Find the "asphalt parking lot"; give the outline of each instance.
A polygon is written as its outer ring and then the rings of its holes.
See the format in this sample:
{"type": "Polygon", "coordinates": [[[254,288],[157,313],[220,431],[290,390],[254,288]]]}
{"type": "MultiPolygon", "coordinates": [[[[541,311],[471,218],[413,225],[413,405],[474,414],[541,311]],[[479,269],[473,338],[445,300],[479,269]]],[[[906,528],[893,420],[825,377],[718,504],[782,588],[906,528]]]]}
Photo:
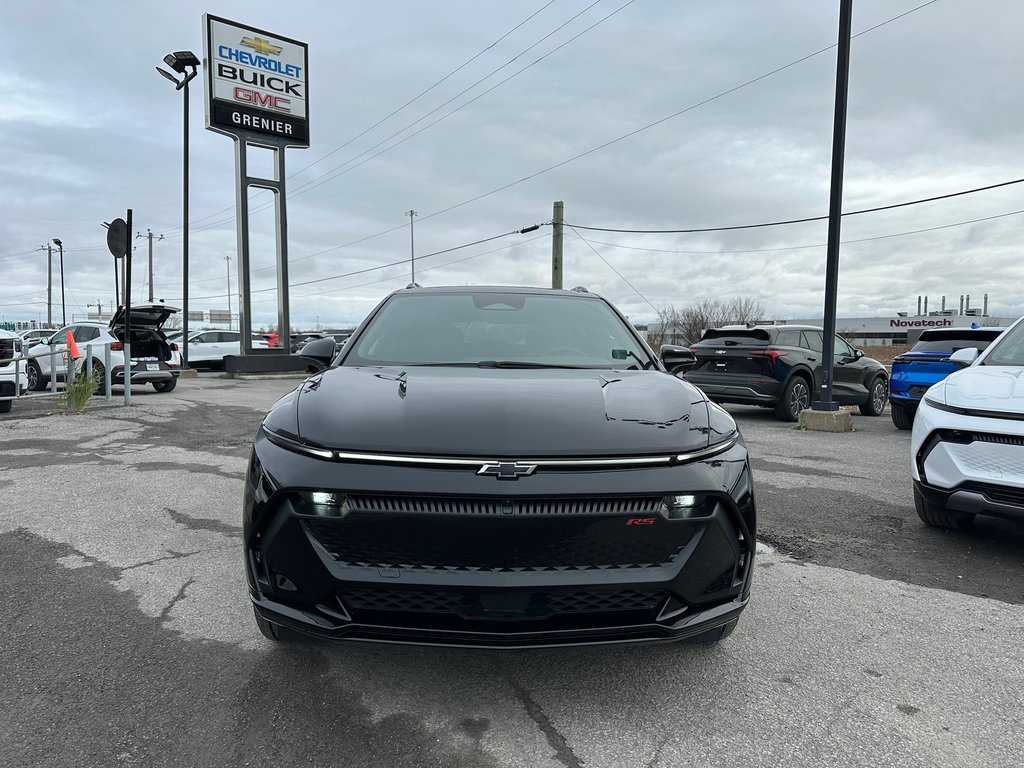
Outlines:
{"type": "Polygon", "coordinates": [[[241,488],[249,445],[263,412],[294,380],[232,381],[207,377],[182,381],[173,393],[137,392],[132,407],[95,407],[79,417],[55,416],[45,400],[0,418],[0,561],[6,582],[0,600],[0,764],[7,766],[189,766],[262,765],[622,767],[713,766],[1019,766],[1023,729],[1024,527],[982,518],[969,533],[949,533],[924,527],[913,512],[907,463],[908,433],[895,430],[888,418],[855,417],[856,433],[839,435],[795,431],[758,408],[733,408],[754,457],[762,542],[752,603],[732,637],[715,647],[633,646],[510,652],[309,643],[278,647],[259,636],[245,595],[239,545],[241,488]]]}

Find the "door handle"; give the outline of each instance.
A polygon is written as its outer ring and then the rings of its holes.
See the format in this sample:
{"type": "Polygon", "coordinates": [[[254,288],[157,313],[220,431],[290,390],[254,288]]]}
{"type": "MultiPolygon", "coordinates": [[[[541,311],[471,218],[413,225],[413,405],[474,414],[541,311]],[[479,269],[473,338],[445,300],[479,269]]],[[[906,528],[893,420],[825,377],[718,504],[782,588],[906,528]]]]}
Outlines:
{"type": "Polygon", "coordinates": [[[816,362],[817,360],[817,358],[813,357],[809,357],[806,359],[810,362],[816,362]]]}

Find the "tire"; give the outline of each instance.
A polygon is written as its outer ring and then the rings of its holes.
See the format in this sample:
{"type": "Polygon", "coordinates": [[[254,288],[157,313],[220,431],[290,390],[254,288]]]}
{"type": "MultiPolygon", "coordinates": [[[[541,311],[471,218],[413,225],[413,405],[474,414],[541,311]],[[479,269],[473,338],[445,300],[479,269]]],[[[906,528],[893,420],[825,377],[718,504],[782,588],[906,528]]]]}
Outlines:
{"type": "Polygon", "coordinates": [[[0,400],[0,414],[8,413],[12,411],[13,401],[11,400],[0,400]]]}
{"type": "Polygon", "coordinates": [[[894,425],[901,430],[908,430],[912,428],[914,419],[914,410],[905,406],[890,403],[890,409],[891,417],[894,425]]]}
{"type": "Polygon", "coordinates": [[[254,607],[254,616],[257,626],[264,637],[274,642],[278,643],[299,641],[307,639],[305,635],[269,622],[258,613],[254,607]]]}
{"type": "Polygon", "coordinates": [[[806,379],[796,374],[787,382],[780,400],[774,407],[774,414],[780,421],[793,422],[798,421],[800,412],[810,406],[811,392],[806,379]]]}
{"type": "Polygon", "coordinates": [[[884,411],[888,393],[888,385],[886,379],[882,376],[877,376],[871,383],[868,389],[868,398],[867,402],[860,404],[859,409],[862,415],[877,417],[881,415],[884,411]]]}
{"type": "Polygon", "coordinates": [[[732,620],[726,624],[703,633],[691,638],[688,642],[692,644],[703,645],[711,645],[723,640],[733,633],[738,623],[738,618],[732,620]]]}
{"type": "Polygon", "coordinates": [[[43,377],[37,362],[29,361],[26,367],[26,374],[28,381],[28,387],[30,391],[43,391],[46,387],[46,381],[43,377]]]}
{"type": "Polygon", "coordinates": [[[175,389],[177,382],[177,377],[174,377],[169,380],[154,382],[153,385],[157,393],[166,393],[175,389]]]}
{"type": "Polygon", "coordinates": [[[973,522],[975,514],[946,510],[928,502],[915,487],[914,492],[915,507],[918,515],[922,521],[931,526],[947,529],[962,530],[969,528],[973,522]]]}

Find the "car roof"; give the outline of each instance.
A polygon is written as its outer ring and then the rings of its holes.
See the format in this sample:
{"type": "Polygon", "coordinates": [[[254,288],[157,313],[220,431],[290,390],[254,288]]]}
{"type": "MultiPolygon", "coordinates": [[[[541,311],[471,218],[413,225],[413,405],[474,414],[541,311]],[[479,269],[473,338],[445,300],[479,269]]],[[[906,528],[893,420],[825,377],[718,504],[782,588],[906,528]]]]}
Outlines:
{"type": "Polygon", "coordinates": [[[501,293],[547,295],[556,295],[589,298],[602,298],[597,294],[593,293],[584,288],[560,289],[520,286],[434,286],[430,287],[414,286],[396,290],[390,295],[396,295],[416,293],[453,293],[462,294],[485,293],[501,293]]]}

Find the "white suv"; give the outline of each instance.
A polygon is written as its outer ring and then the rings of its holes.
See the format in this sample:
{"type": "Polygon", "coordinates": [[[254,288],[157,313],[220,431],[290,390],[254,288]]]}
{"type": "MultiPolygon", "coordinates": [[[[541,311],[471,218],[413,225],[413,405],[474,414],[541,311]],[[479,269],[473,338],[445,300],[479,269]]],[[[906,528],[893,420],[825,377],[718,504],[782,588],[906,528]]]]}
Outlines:
{"type": "Polygon", "coordinates": [[[927,390],[918,408],[913,428],[911,447],[911,464],[917,513],[927,524],[948,528],[964,528],[971,524],[977,513],[1024,521],[1024,321],[1022,317],[980,354],[975,348],[960,349],[949,359],[969,366],[952,374],[927,390]]]}
{"type": "MultiPolygon", "coordinates": [[[[120,307],[109,325],[98,322],[80,322],[66,326],[30,350],[29,355],[33,358],[27,365],[28,387],[32,390],[45,390],[53,375],[61,382],[66,376],[64,354],[51,354],[55,352],[66,353],[68,331],[72,335],[82,355],[92,352],[93,368],[102,378],[106,346],[111,349],[111,382],[115,385],[124,385],[125,356],[123,349],[125,322],[124,308],[120,307]]],[[[131,322],[131,383],[151,383],[158,392],[169,392],[175,388],[180,371],[180,358],[173,353],[161,329],[165,321],[179,310],[160,304],[145,304],[132,307],[131,322]]]]}
{"type": "MultiPolygon", "coordinates": [[[[23,341],[20,336],[6,330],[0,329],[0,397],[12,397],[23,393],[27,388],[27,381],[24,362],[18,367],[12,360],[23,355],[23,341]],[[16,366],[18,373],[16,377],[16,366]]],[[[13,400],[0,400],[0,413],[7,413],[11,411],[13,400]]]]}

